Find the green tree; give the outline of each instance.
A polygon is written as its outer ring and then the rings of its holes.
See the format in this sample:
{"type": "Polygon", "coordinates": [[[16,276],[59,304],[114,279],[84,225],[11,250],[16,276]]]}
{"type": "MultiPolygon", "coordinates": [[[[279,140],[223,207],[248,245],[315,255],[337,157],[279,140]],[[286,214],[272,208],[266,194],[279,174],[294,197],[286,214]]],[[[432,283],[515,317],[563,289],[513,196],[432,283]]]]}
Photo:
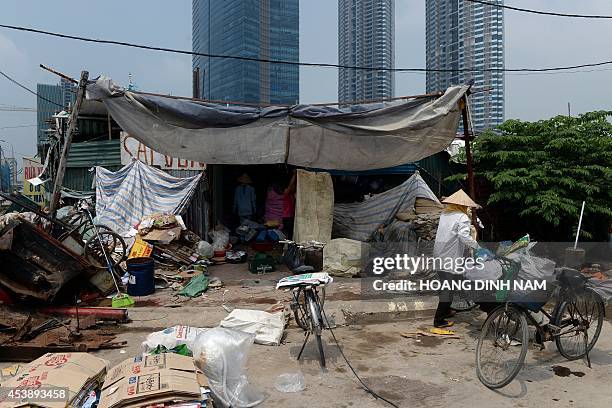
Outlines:
{"type": "Polygon", "coordinates": [[[487,195],[478,199],[486,199],[487,206],[511,220],[526,232],[536,235],[536,239],[556,241],[571,240],[574,235],[582,201],[586,200],[584,230],[580,237],[590,239],[600,237],[605,233],[612,218],[612,125],[608,120],[612,112],[601,111],[582,114],[577,117],[558,116],[551,119],[532,122],[509,120],[499,126],[497,133],[490,131],[474,139],[474,165],[477,178],[487,195]]]}

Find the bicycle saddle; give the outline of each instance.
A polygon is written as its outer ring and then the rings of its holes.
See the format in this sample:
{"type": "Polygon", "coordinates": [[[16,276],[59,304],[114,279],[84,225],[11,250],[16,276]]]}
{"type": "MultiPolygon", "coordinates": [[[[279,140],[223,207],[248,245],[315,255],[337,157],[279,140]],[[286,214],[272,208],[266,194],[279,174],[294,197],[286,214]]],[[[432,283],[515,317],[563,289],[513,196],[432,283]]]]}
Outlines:
{"type": "Polygon", "coordinates": [[[558,271],[557,278],[561,286],[566,288],[577,289],[584,287],[589,278],[586,277],[576,270],[567,267],[563,267],[558,271]]]}
{"type": "Polygon", "coordinates": [[[313,272],[314,270],[314,268],[312,266],[302,265],[292,269],[292,273],[298,275],[296,274],[301,274],[313,272]]]}

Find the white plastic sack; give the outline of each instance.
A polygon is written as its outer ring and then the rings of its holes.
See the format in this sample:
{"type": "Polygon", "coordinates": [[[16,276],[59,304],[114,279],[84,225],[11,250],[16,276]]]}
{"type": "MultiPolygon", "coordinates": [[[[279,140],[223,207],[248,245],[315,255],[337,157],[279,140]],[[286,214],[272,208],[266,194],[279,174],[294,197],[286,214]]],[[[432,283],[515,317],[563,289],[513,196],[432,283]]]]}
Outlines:
{"type": "Polygon", "coordinates": [[[503,276],[503,269],[501,263],[497,260],[494,259],[483,262],[483,267],[481,270],[479,267],[467,268],[464,274],[465,279],[472,281],[484,280],[489,281],[496,281],[503,276]]]}
{"type": "Polygon", "coordinates": [[[237,330],[255,335],[255,343],[265,345],[279,345],[283,334],[285,323],[284,315],[282,312],[274,314],[258,310],[238,309],[234,309],[226,318],[221,321],[220,326],[221,327],[237,330]]]}
{"type": "Polygon", "coordinates": [[[183,325],[179,325],[149,334],[142,344],[142,349],[145,354],[150,352],[159,346],[163,346],[168,350],[180,345],[185,344],[189,350],[192,350],[193,343],[198,335],[208,330],[209,329],[193,327],[183,325]]]}
{"type": "Polygon", "coordinates": [[[214,250],[212,245],[206,241],[201,240],[198,244],[197,250],[199,255],[202,257],[207,258],[212,258],[214,254],[214,250]]]}
{"type": "Polygon", "coordinates": [[[338,238],[330,241],[323,250],[323,271],[333,276],[348,277],[358,276],[364,269],[368,259],[371,244],[346,238],[338,238]]]}
{"type": "Polygon", "coordinates": [[[255,335],[235,330],[219,327],[208,330],[197,337],[193,345],[193,353],[195,365],[201,370],[208,379],[213,398],[216,406],[238,408],[253,407],[262,403],[265,398],[257,389],[250,385],[245,374],[245,368],[249,350],[255,339],[255,335]]]}

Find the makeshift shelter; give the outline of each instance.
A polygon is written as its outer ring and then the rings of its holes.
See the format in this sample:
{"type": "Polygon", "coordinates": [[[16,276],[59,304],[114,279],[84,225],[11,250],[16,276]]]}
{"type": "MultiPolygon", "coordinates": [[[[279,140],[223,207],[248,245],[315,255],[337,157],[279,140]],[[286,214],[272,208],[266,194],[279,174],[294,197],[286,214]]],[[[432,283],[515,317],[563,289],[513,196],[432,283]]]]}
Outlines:
{"type": "Polygon", "coordinates": [[[147,165],[138,160],[134,161],[116,172],[110,171],[102,167],[96,167],[95,183],[96,187],[96,222],[106,226],[123,235],[127,234],[134,225],[138,224],[143,217],[155,213],[163,213],[180,214],[186,207],[200,179],[201,175],[185,178],[174,177],[163,171],[147,165]]]}
{"type": "Polygon", "coordinates": [[[266,164],[283,163],[308,168],[350,170],[365,170],[396,166],[419,160],[445,149],[456,136],[456,130],[462,110],[459,103],[469,90],[469,86],[450,87],[443,95],[403,100],[355,105],[344,107],[309,105],[259,107],[231,106],[133,92],[117,87],[110,78],[101,77],[87,86],[87,98],[102,100],[117,123],[132,136],[160,153],[211,164],[266,164]]]}

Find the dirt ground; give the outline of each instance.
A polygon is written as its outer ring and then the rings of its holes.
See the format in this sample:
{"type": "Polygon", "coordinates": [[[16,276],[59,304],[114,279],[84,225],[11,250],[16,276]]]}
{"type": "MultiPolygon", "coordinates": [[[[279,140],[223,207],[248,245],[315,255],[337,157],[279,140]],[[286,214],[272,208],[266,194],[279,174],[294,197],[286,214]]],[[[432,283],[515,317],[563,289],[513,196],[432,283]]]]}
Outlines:
{"type": "MultiPolygon", "coordinates": [[[[552,405],[563,407],[608,407],[612,398],[612,390],[609,385],[612,374],[612,325],[606,320],[598,345],[591,354],[592,368],[588,368],[583,361],[567,361],[558,353],[554,344],[549,342],[543,352],[530,346],[525,366],[517,378],[508,386],[498,391],[492,391],[480,384],[475,371],[475,346],[484,315],[477,310],[457,315],[455,329],[459,339],[422,338],[418,339],[401,337],[401,333],[430,328],[431,318],[400,320],[387,319],[386,323],[339,325],[334,331],[341,347],[357,372],[373,390],[401,407],[540,407],[552,405]]],[[[317,349],[313,341],[309,341],[301,361],[295,361],[304,337],[302,332],[291,320],[282,345],[277,347],[254,345],[249,353],[248,374],[250,381],[268,396],[263,407],[331,407],[336,408],[361,407],[383,407],[387,405],[363,391],[341,355],[329,331],[324,332],[324,346],[327,357],[327,370],[319,368],[317,349]],[[305,375],[306,389],[298,393],[281,393],[273,386],[279,374],[300,371],[305,375]]],[[[211,269],[211,273],[224,281],[224,287],[210,291],[200,298],[187,301],[175,298],[167,289],[150,297],[138,299],[137,306],[130,312],[134,321],[123,328],[117,340],[126,340],[129,346],[121,350],[106,350],[95,353],[115,363],[140,352],[140,344],[148,333],[177,323],[203,327],[213,327],[228,313],[222,306],[259,309],[265,310],[289,299],[289,293],[274,290],[274,283],[287,272],[281,271],[273,274],[251,275],[242,268],[228,265],[211,269]]],[[[371,308],[373,304],[360,300],[360,279],[337,279],[330,287],[326,309],[353,307],[371,308]]]]}
{"type": "MultiPolygon", "coordinates": [[[[475,354],[476,338],[484,316],[480,313],[473,311],[458,316],[455,330],[460,339],[423,338],[419,340],[401,337],[401,333],[429,327],[429,319],[361,326],[336,327],[335,334],[348,359],[363,379],[373,390],[402,407],[541,407],[545,406],[574,407],[609,407],[612,396],[610,381],[612,374],[612,325],[606,320],[599,342],[591,354],[592,368],[588,368],[583,361],[566,361],[551,342],[543,352],[530,347],[525,366],[517,378],[508,386],[498,391],[492,391],[481,385],[475,374],[475,354]]],[[[279,347],[254,345],[249,354],[248,373],[249,380],[268,396],[263,407],[385,407],[385,403],[375,399],[362,390],[343,359],[329,332],[324,332],[324,345],[327,356],[327,370],[320,370],[317,352],[313,342],[309,342],[301,361],[295,360],[303,339],[303,333],[292,324],[287,330],[285,342],[279,347]],[[306,389],[300,393],[284,394],[275,390],[274,383],[279,374],[300,371],[305,375],[306,389]]],[[[121,350],[107,350],[95,353],[115,363],[140,352],[140,343],[149,332],[135,330],[121,334],[120,339],[128,340],[129,346],[121,350]]],[[[180,309],[173,309],[177,323],[181,322],[180,309]]]]}
{"type": "MultiPolygon", "coordinates": [[[[608,317],[596,347],[591,354],[592,368],[588,368],[583,361],[567,361],[558,353],[554,344],[549,342],[544,352],[530,347],[524,368],[512,383],[499,391],[492,391],[480,384],[475,371],[475,346],[484,314],[474,311],[457,315],[455,329],[459,339],[423,338],[418,339],[402,337],[401,333],[430,328],[432,311],[430,303],[423,311],[422,318],[402,319],[384,311],[390,303],[386,300],[377,303],[360,300],[360,279],[336,279],[329,289],[326,310],[335,316],[338,325],[334,330],[340,346],[359,375],[373,390],[401,407],[543,407],[552,405],[562,407],[609,407],[612,400],[612,325],[608,317]],[[346,308],[357,310],[381,310],[379,324],[360,324],[358,319],[350,324],[342,321],[342,311],[346,308]]],[[[309,342],[300,361],[295,361],[303,340],[303,332],[290,320],[282,345],[278,346],[253,345],[249,354],[247,377],[268,397],[262,407],[307,407],[356,408],[388,406],[382,401],[377,400],[362,389],[344,360],[329,331],[325,331],[323,336],[327,362],[326,371],[319,367],[317,350],[313,341],[309,342]],[[305,376],[306,390],[296,393],[281,393],[275,389],[274,384],[279,374],[301,371],[305,376]]],[[[114,364],[141,353],[141,343],[149,333],[178,324],[200,327],[213,327],[228,314],[226,309],[237,307],[265,310],[287,302],[290,294],[274,289],[275,282],[288,273],[284,271],[263,275],[251,275],[243,266],[225,265],[211,268],[211,275],[220,278],[224,284],[223,288],[211,289],[199,298],[188,300],[176,296],[171,289],[158,290],[154,295],[137,299],[136,307],[129,310],[133,322],[117,327],[118,339],[127,341],[127,346],[121,349],[102,350],[93,353],[114,364]]],[[[373,321],[370,316],[364,323],[373,321]]]]}

